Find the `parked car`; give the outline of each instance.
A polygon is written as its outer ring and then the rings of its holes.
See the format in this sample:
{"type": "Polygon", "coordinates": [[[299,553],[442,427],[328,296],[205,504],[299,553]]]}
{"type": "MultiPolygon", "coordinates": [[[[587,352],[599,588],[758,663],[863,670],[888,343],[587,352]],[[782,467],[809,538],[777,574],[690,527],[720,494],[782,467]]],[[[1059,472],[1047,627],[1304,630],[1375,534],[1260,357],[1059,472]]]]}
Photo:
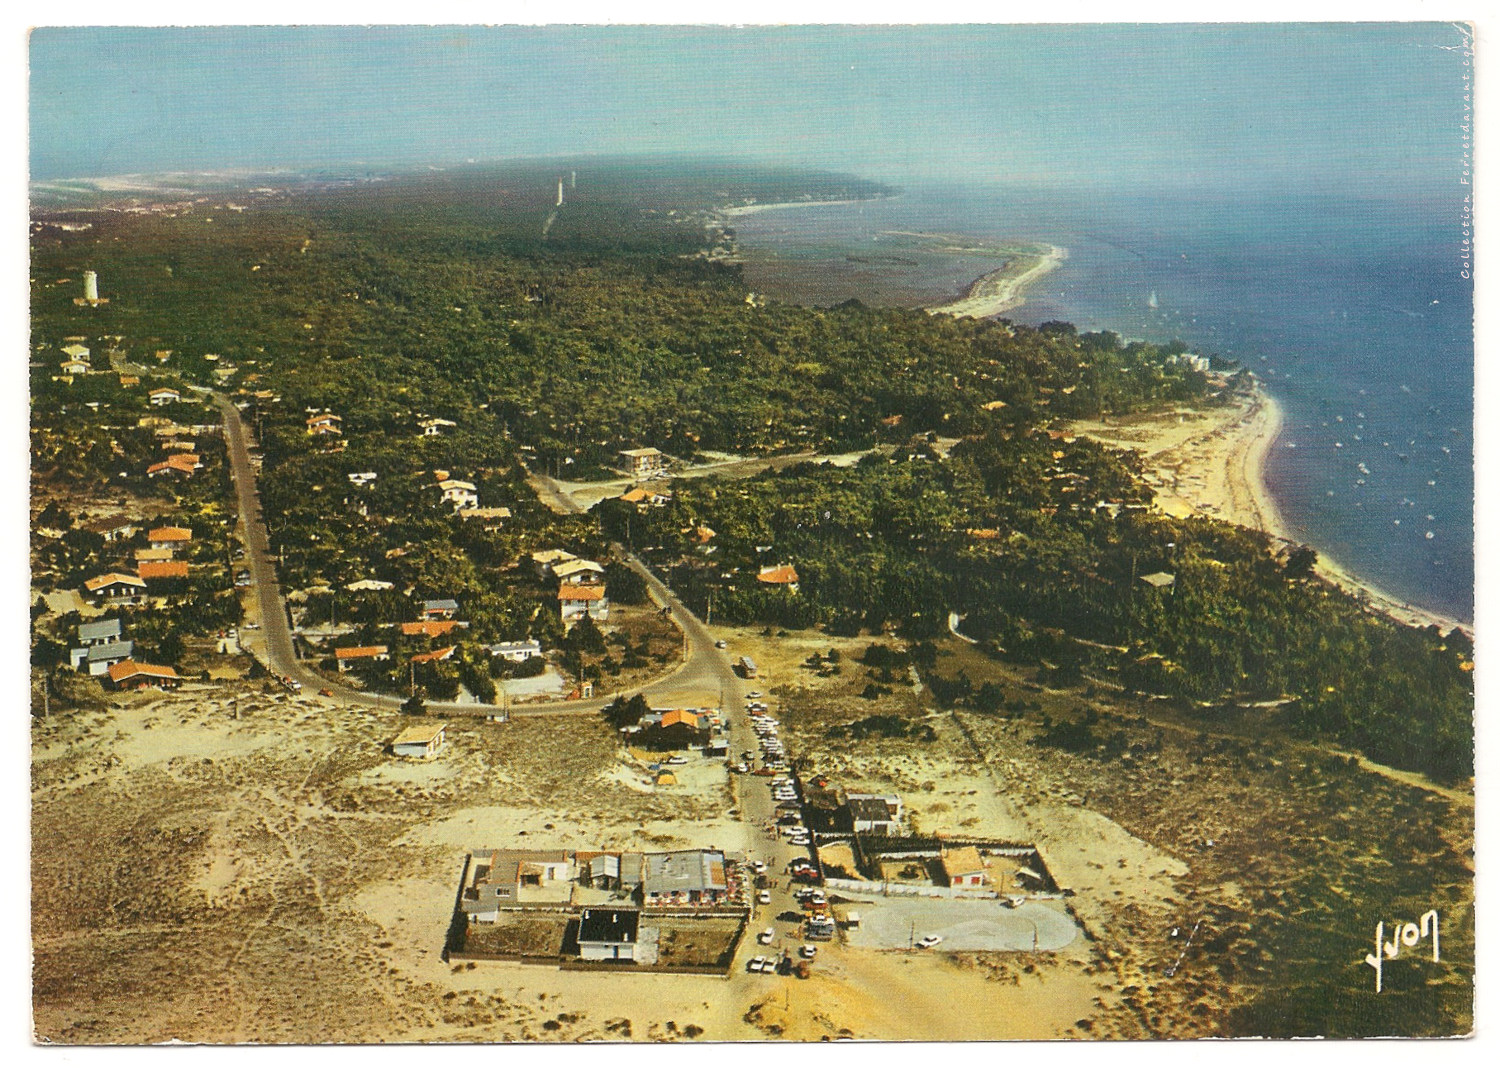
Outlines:
{"type": "Polygon", "coordinates": [[[319,692],[321,696],[330,698],[334,697],[334,692],[328,688],[321,688],[319,692]]]}
{"type": "Polygon", "coordinates": [[[773,928],[767,928],[759,933],[757,937],[759,943],[763,945],[768,945],[774,940],[775,933],[773,928]]]}
{"type": "Polygon", "coordinates": [[[788,841],[790,845],[799,846],[806,846],[810,845],[811,839],[805,834],[789,836],[788,841]]]}
{"type": "Polygon", "coordinates": [[[686,757],[679,755],[674,755],[666,760],[665,764],[674,765],[684,765],[688,763],[688,759],[686,757]]]}
{"type": "Polygon", "coordinates": [[[751,699],[759,699],[763,697],[763,693],[757,690],[752,690],[746,694],[746,698],[751,699]]]}
{"type": "Polygon", "coordinates": [[[804,959],[813,959],[816,955],[817,951],[817,947],[811,944],[803,944],[800,948],[799,952],[804,959]]]}
{"type": "Polygon", "coordinates": [[[727,648],[727,642],[723,639],[715,641],[715,647],[721,650],[727,648]]]}
{"type": "Polygon", "coordinates": [[[749,960],[747,967],[747,972],[757,973],[761,972],[763,966],[768,960],[763,956],[756,956],[749,960]]]}
{"type": "Polygon", "coordinates": [[[763,905],[770,904],[771,900],[771,895],[769,890],[761,890],[757,896],[758,903],[763,905]]]}
{"type": "Polygon", "coordinates": [[[917,941],[917,946],[925,949],[934,947],[943,942],[943,936],[935,934],[930,934],[917,941]]]}

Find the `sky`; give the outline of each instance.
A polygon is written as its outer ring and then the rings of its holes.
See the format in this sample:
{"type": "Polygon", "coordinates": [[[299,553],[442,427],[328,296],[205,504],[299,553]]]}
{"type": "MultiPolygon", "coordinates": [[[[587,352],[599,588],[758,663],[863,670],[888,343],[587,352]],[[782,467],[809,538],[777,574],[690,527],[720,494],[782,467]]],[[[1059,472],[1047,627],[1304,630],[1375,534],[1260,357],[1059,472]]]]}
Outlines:
{"type": "Polygon", "coordinates": [[[1447,23],[1361,24],[814,27],[396,27],[39,28],[30,41],[31,176],[35,179],[194,169],[448,163],[464,160],[631,153],[709,155],[830,167],[871,177],[1240,187],[1276,185],[1371,192],[1437,183],[1451,187],[1461,154],[1458,118],[1466,59],[1461,31],[1447,23]]]}

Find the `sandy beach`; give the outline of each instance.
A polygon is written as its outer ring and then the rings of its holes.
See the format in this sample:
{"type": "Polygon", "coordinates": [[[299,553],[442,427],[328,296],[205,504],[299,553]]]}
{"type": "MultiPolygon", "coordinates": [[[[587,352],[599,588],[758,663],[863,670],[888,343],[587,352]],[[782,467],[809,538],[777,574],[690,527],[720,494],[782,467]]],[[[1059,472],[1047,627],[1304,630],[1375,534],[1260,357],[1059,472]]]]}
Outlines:
{"type": "Polygon", "coordinates": [[[983,318],[997,316],[1023,305],[1025,291],[1039,279],[1056,268],[1068,256],[1065,248],[1047,245],[1037,254],[1017,255],[1003,267],[976,280],[962,299],[925,309],[931,314],[945,314],[962,317],[983,318]]]}
{"type": "MultiPolygon", "coordinates": [[[[1288,546],[1300,543],[1279,512],[1264,480],[1264,467],[1282,427],[1282,413],[1274,399],[1259,388],[1234,406],[1209,410],[1175,409],[1161,414],[1075,423],[1072,429],[1111,446],[1139,450],[1144,457],[1147,478],[1157,493],[1157,506],[1172,515],[1204,514],[1265,532],[1288,546]]],[[[1410,604],[1363,580],[1319,549],[1316,570],[1325,579],[1366,600],[1372,607],[1405,624],[1422,627],[1435,624],[1445,632],[1457,627],[1472,634],[1473,625],[1410,604]]]]}
{"type": "Polygon", "coordinates": [[[736,217],[749,215],[771,210],[856,204],[871,200],[886,199],[885,198],[856,198],[836,200],[814,200],[751,204],[717,209],[717,214],[726,217],[736,217]]]}

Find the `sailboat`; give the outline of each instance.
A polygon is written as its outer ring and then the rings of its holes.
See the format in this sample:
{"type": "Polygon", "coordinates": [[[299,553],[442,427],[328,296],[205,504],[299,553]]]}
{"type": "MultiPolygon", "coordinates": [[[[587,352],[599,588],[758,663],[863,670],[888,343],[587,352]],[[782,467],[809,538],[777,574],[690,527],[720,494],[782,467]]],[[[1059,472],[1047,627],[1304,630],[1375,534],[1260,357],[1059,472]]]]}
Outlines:
{"type": "Polygon", "coordinates": [[[1158,297],[1156,291],[1152,290],[1147,303],[1150,309],[1154,310],[1158,309],[1159,305],[1158,297]]]}

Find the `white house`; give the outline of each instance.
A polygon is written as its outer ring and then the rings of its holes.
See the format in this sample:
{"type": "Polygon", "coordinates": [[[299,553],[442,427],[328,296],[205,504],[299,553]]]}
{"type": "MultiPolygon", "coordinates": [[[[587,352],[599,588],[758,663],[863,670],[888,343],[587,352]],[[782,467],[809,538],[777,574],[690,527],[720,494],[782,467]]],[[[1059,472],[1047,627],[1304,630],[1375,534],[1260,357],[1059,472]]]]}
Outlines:
{"type": "Polygon", "coordinates": [[[434,757],[441,750],[445,743],[445,724],[410,726],[398,734],[392,745],[395,756],[420,759],[428,759],[434,757]]]}
{"type": "Polygon", "coordinates": [[[649,447],[640,449],[622,450],[619,454],[627,471],[634,480],[640,481],[656,477],[662,474],[665,468],[665,457],[660,450],[649,447]]]}
{"type": "Polygon", "coordinates": [[[564,583],[559,586],[558,596],[561,619],[565,621],[581,618],[586,612],[593,620],[608,620],[609,603],[602,584],[580,585],[564,583]]]}
{"type": "Polygon", "coordinates": [[[497,643],[488,647],[488,651],[492,656],[502,658],[513,663],[521,663],[533,657],[542,657],[542,650],[540,642],[534,638],[522,641],[497,643]]]}
{"type": "Polygon", "coordinates": [[[163,406],[180,402],[180,395],[177,390],[169,388],[159,388],[149,392],[149,403],[154,406],[163,406]]]}
{"type": "Polygon", "coordinates": [[[442,493],[441,500],[454,506],[455,510],[478,507],[479,501],[477,490],[474,484],[463,480],[445,479],[436,484],[442,493]]]}
{"type": "Polygon", "coordinates": [[[605,574],[605,567],[588,559],[573,559],[552,565],[551,574],[562,583],[590,585],[602,582],[605,574]]]}
{"type": "Polygon", "coordinates": [[[457,423],[451,420],[438,418],[420,420],[418,424],[423,436],[438,436],[452,429],[457,427],[457,423]]]}

